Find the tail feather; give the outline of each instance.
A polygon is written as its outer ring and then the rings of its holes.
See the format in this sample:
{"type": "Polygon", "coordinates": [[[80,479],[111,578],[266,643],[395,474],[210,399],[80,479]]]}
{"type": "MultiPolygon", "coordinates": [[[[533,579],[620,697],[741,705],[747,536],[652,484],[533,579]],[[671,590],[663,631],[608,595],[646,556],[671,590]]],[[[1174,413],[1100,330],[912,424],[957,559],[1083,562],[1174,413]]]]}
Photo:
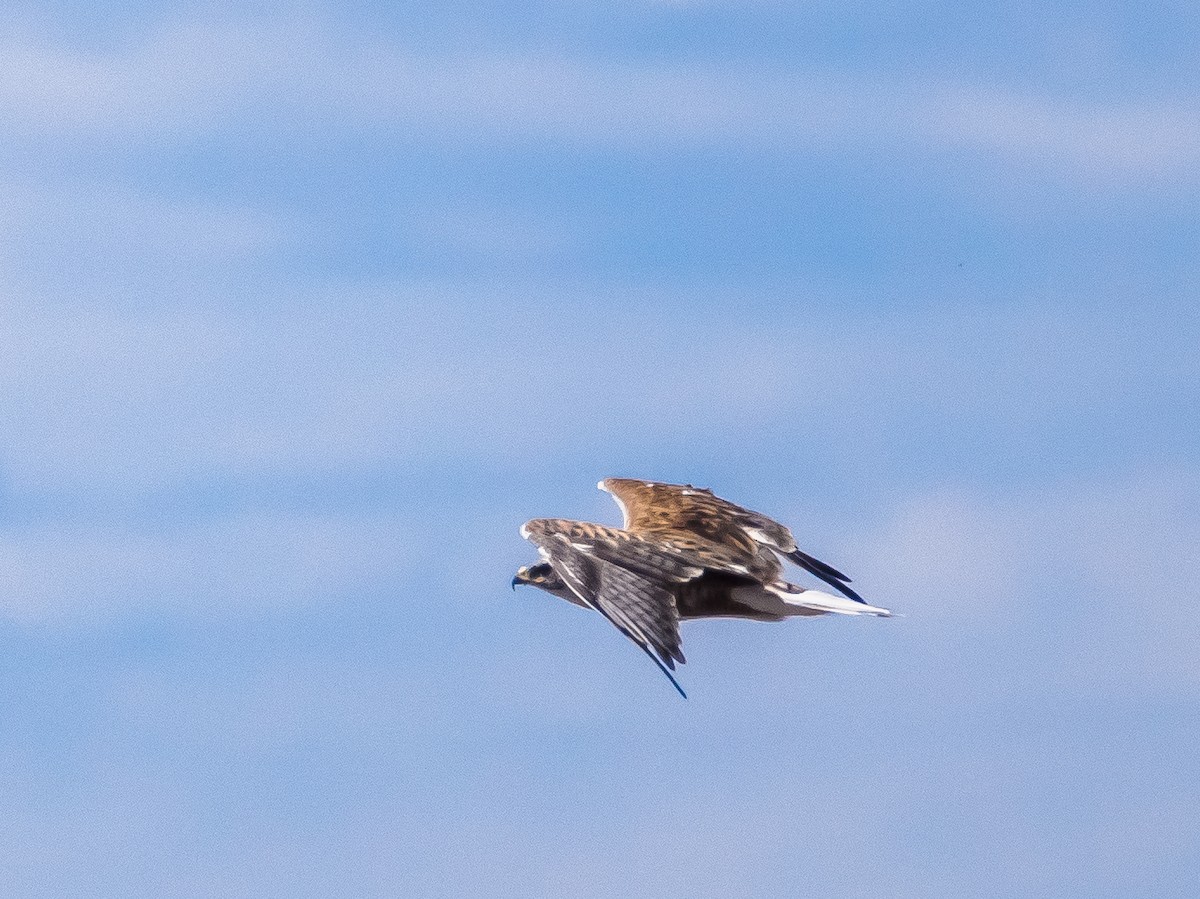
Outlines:
{"type": "Polygon", "coordinates": [[[893,613],[887,609],[870,605],[859,599],[851,601],[843,597],[812,590],[804,590],[798,593],[793,593],[778,589],[775,594],[787,605],[834,613],[856,615],[863,614],[884,617],[891,617],[893,613]]]}

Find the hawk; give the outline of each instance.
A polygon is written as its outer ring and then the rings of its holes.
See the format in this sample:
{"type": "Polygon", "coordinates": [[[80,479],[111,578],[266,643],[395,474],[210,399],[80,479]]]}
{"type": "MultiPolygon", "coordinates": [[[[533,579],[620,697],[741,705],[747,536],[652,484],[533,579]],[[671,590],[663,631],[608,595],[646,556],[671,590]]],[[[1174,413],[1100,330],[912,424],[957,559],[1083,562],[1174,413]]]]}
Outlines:
{"type": "Polygon", "coordinates": [[[676,662],[684,663],[678,621],[714,617],[734,617],[765,621],[830,613],[890,616],[889,610],[869,605],[849,586],[850,578],[799,549],[789,528],[761,514],[726,501],[705,488],[622,478],[601,479],[598,488],[611,494],[624,515],[623,528],[562,519],[532,519],[520,527],[521,536],[535,544],[542,560],[518,570],[511,585],[530,584],[575,604],[598,612],[650,656],[682,696],[686,696],[673,674],[676,662]],[[782,558],[794,563],[838,591],[841,596],[801,587],[784,580],[782,558]]]}

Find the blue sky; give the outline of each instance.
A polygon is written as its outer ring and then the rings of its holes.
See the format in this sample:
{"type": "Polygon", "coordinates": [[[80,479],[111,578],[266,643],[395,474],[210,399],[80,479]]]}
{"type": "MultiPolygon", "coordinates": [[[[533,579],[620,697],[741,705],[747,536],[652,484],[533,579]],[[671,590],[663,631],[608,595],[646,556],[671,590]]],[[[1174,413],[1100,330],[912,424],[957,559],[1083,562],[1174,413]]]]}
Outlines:
{"type": "Polygon", "coordinates": [[[10,895],[1183,896],[1200,889],[1200,660],[1200,353],[1200,19],[1192,3],[1010,3],[973,11],[952,3],[761,2],[298,6],[16,4],[0,28],[0,776],[0,886],[10,895]],[[511,573],[533,555],[516,530],[530,516],[619,520],[595,481],[610,474],[695,482],[791,523],[805,548],[849,572],[866,597],[905,618],[686,624],[685,703],[639,652],[599,619],[535,591],[508,592],[511,573]]]}

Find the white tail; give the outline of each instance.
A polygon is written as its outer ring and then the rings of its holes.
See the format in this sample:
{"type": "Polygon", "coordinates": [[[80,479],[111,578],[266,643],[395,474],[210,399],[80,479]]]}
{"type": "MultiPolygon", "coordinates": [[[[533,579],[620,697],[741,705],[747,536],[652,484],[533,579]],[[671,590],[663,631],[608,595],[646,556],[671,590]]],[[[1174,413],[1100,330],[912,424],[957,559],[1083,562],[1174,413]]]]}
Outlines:
{"type": "Polygon", "coordinates": [[[893,613],[889,610],[857,602],[841,596],[832,595],[815,590],[805,590],[799,593],[789,593],[771,590],[787,605],[826,612],[855,615],[863,614],[890,617],[893,613]]]}
{"type": "Polygon", "coordinates": [[[889,610],[860,603],[844,597],[828,594],[814,590],[802,590],[790,592],[781,588],[767,585],[736,587],[730,595],[734,600],[769,615],[781,617],[820,615],[830,613],[889,617],[893,614],[889,610]]]}

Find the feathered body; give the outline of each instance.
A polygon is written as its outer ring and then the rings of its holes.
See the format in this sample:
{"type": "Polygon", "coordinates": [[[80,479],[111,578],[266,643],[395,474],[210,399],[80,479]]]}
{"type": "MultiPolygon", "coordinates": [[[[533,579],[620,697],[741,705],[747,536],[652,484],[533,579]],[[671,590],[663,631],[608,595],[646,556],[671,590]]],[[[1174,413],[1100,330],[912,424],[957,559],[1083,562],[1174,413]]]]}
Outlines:
{"type": "Polygon", "coordinates": [[[869,605],[850,587],[846,575],[800,551],[790,530],[767,517],[724,500],[705,488],[609,477],[597,485],[612,495],[625,516],[622,529],[563,519],[533,519],[521,527],[521,535],[536,545],[543,562],[520,570],[512,583],[529,583],[586,608],[595,609],[644,650],[683,693],[671,672],[677,662],[684,663],[678,626],[679,619],[737,617],[768,621],[829,613],[891,615],[887,610],[869,605]],[[783,579],[782,555],[844,594],[836,596],[794,585],[783,579]]]}

